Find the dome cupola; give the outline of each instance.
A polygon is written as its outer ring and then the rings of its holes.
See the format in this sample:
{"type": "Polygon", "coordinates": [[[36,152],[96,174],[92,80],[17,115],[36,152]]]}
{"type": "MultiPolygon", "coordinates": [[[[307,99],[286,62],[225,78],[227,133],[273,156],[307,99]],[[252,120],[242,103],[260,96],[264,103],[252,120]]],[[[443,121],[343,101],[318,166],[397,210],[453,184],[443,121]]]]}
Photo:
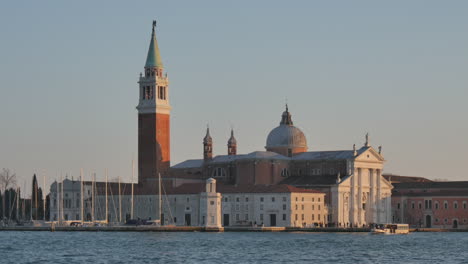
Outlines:
{"type": "Polygon", "coordinates": [[[283,112],[281,121],[279,126],[273,129],[269,134],[267,138],[266,146],[266,150],[278,153],[287,156],[291,157],[293,154],[300,153],[307,151],[307,142],[304,133],[298,128],[293,125],[293,122],[287,104],[286,106],[286,110],[283,112]]]}

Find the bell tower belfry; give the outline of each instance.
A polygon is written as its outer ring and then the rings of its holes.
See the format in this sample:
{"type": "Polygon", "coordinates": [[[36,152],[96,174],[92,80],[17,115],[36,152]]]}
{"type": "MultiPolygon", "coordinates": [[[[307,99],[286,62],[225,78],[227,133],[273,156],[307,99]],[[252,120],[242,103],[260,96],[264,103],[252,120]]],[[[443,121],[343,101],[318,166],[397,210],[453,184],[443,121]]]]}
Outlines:
{"type": "Polygon", "coordinates": [[[164,70],[155,33],[156,21],[153,21],[152,33],[144,71],[144,75],[140,73],[139,84],[139,103],[137,107],[138,113],[138,178],[139,184],[157,183],[158,173],[165,174],[170,166],[170,113],[171,107],[169,103],[169,80],[164,70]]]}

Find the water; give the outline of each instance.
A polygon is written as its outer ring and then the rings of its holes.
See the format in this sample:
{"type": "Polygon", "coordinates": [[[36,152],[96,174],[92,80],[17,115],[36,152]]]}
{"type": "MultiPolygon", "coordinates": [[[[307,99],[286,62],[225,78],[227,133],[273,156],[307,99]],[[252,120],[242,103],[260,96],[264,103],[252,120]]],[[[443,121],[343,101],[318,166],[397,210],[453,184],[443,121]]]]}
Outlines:
{"type": "Polygon", "coordinates": [[[255,233],[251,232],[239,233],[201,233],[197,232],[183,233],[127,232],[0,232],[0,263],[172,263],[335,263],[468,263],[468,233],[414,233],[407,235],[370,235],[366,233],[255,233]]]}

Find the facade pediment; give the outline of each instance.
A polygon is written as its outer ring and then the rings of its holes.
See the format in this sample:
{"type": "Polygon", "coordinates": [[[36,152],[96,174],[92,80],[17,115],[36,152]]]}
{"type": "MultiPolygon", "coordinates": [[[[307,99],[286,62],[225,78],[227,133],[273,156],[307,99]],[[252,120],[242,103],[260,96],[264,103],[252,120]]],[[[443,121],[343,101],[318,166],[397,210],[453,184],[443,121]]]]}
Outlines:
{"type": "Polygon", "coordinates": [[[376,150],[371,147],[368,147],[368,148],[359,154],[355,159],[355,161],[364,162],[385,162],[385,160],[382,155],[377,152],[376,150]]]}

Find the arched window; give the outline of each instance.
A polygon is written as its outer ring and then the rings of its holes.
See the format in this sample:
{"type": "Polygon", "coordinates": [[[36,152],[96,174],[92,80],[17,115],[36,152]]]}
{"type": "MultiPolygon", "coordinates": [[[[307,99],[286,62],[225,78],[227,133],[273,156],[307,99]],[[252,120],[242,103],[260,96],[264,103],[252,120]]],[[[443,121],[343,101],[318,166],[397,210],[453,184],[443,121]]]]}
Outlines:
{"type": "Polygon", "coordinates": [[[444,209],[448,209],[448,202],[446,201],[444,201],[444,209]]]}
{"type": "Polygon", "coordinates": [[[454,201],[453,206],[454,209],[458,209],[458,202],[456,201],[454,201]]]}
{"type": "Polygon", "coordinates": [[[435,209],[439,209],[439,204],[436,200],[435,205],[435,209]]]}
{"type": "Polygon", "coordinates": [[[290,172],[289,172],[288,168],[283,168],[281,171],[281,176],[284,177],[288,177],[290,176],[290,172]]]}
{"type": "Polygon", "coordinates": [[[225,172],[224,168],[218,167],[214,169],[212,173],[212,176],[215,177],[224,177],[226,176],[226,172],[225,172]]]}

